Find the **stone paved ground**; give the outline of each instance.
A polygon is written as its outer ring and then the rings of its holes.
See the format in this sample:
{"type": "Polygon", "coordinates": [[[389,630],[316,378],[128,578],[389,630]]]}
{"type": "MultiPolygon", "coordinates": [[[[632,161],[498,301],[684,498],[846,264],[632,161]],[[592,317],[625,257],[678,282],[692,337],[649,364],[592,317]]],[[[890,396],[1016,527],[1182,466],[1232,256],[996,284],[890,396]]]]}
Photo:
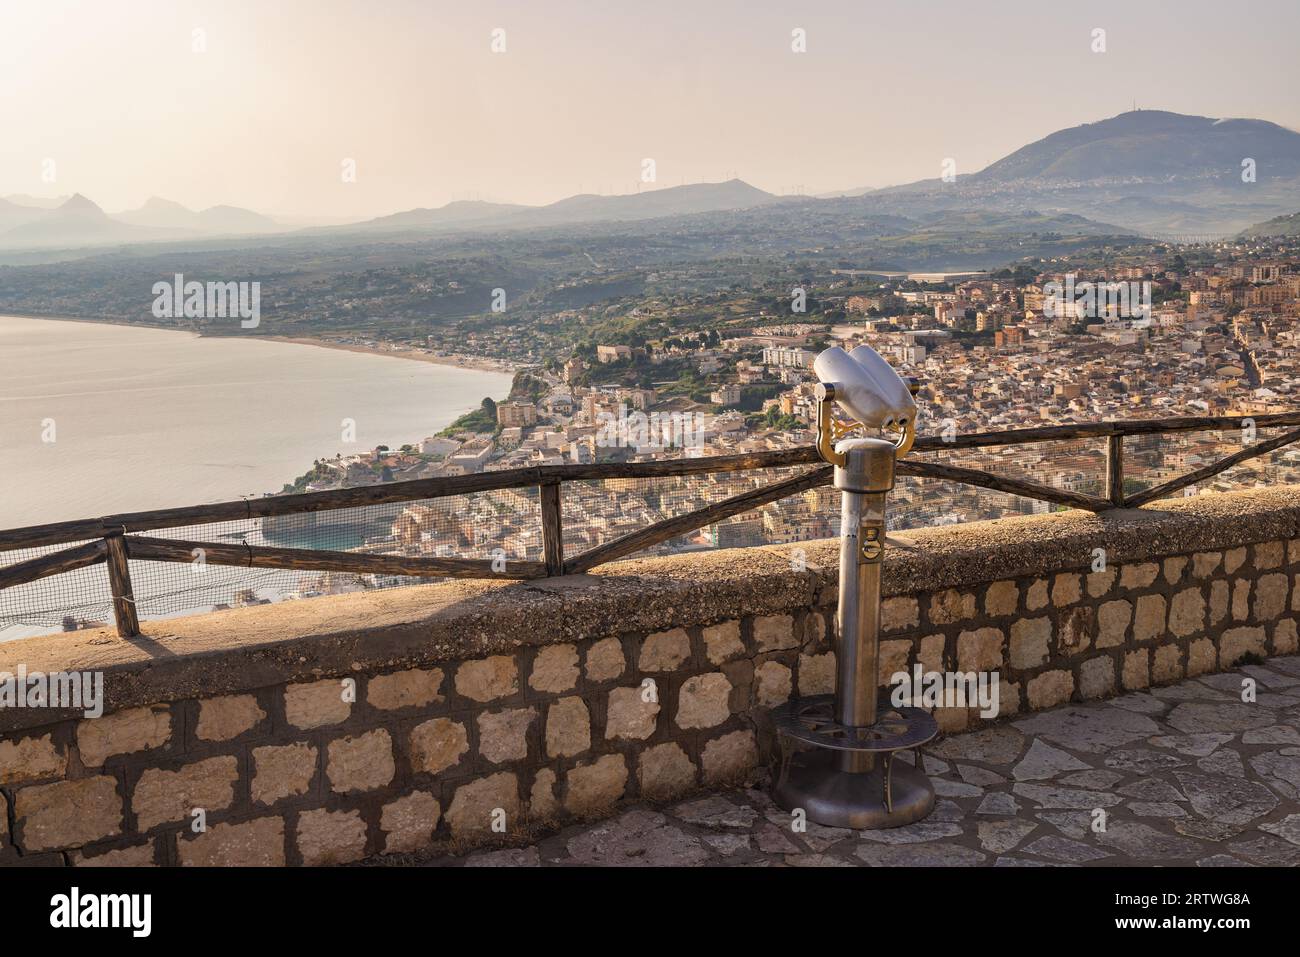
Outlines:
{"type": "Polygon", "coordinates": [[[570,827],[532,846],[431,859],[433,866],[691,865],[738,866],[869,866],[892,865],[1022,866],[1192,865],[1213,866],[1296,865],[1300,856],[1300,657],[1290,657],[1106,701],[1061,707],[948,738],[925,749],[924,762],[939,795],[935,812],[923,822],[891,830],[857,832],[809,824],[805,833],[792,833],[791,818],[758,789],[735,790],[691,799],[661,809],[637,804],[606,821],[570,827]],[[1256,701],[1242,702],[1243,680],[1255,679],[1256,701]],[[1105,812],[1105,831],[1092,829],[1099,808],[1105,812]]]}

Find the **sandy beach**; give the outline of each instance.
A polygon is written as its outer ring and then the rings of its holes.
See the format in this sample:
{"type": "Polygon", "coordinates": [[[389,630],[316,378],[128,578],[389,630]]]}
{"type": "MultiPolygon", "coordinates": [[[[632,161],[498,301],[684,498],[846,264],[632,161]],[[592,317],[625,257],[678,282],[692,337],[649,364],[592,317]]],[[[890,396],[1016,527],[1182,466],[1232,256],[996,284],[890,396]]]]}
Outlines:
{"type": "Polygon", "coordinates": [[[481,371],[512,373],[519,369],[518,365],[509,361],[459,355],[436,355],[421,351],[389,349],[365,345],[337,342],[326,339],[307,337],[259,336],[263,340],[305,345],[431,363],[481,371]]]}
{"type": "MultiPolygon", "coordinates": [[[[519,364],[508,361],[475,356],[453,355],[438,355],[412,350],[385,349],[381,347],[337,342],[324,338],[256,335],[249,337],[259,340],[303,345],[424,362],[473,370],[513,374],[520,368],[519,364]]],[[[7,316],[65,322],[78,322],[138,329],[152,329],[168,332],[184,332],[204,338],[228,338],[233,336],[198,333],[188,329],[181,329],[169,324],[144,322],[130,322],[118,319],[111,319],[5,311],[0,318],[7,316]]]]}

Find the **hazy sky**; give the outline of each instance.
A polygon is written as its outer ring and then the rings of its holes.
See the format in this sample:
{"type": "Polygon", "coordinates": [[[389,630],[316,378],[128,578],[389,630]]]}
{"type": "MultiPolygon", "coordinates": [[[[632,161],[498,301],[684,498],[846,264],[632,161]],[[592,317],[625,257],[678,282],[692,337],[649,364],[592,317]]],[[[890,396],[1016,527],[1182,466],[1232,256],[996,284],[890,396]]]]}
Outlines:
{"type": "Polygon", "coordinates": [[[960,173],[972,172],[1046,133],[1141,106],[1214,116],[1250,116],[1300,128],[1300,59],[1294,55],[1300,9],[1297,0],[1124,0],[1117,2],[890,0],[771,2],[764,0],[460,0],[208,0],[0,0],[0,193],[85,194],[114,212],[158,194],[196,208],[223,203],[300,216],[362,216],[471,197],[542,204],[576,192],[632,192],[646,158],[655,160],[658,186],[738,176],[770,191],[810,193],[936,177],[943,157],[954,157],[960,173]],[[1092,30],[1106,29],[1106,53],[1092,53],[1092,30]],[[790,49],[795,28],[806,30],[807,53],[790,49]],[[505,30],[505,53],[491,52],[493,29],[505,30]],[[356,160],[356,182],[342,182],[343,160],[356,160]],[[207,50],[195,52],[195,30],[202,30],[207,50]],[[55,183],[41,180],[52,159],[55,183]]]}

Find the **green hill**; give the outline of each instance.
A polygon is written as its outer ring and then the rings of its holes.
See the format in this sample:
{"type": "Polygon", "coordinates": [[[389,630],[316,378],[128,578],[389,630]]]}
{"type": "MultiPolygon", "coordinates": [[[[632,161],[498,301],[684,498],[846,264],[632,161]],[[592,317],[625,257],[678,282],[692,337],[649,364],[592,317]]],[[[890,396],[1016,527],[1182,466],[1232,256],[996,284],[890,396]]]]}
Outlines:
{"type": "Polygon", "coordinates": [[[1254,225],[1242,231],[1240,235],[1250,237],[1300,236],[1300,211],[1290,214],[1282,215],[1254,225]]]}

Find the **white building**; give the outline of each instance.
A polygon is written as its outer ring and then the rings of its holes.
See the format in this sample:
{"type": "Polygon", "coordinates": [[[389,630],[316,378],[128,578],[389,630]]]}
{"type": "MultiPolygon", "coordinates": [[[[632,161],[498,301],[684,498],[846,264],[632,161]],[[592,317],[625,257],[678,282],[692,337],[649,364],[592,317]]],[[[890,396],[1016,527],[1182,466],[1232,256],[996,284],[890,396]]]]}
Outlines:
{"type": "Polygon", "coordinates": [[[763,365],[782,367],[803,368],[810,367],[814,356],[810,351],[800,348],[794,348],[782,346],[767,346],[763,352],[763,365]]]}

